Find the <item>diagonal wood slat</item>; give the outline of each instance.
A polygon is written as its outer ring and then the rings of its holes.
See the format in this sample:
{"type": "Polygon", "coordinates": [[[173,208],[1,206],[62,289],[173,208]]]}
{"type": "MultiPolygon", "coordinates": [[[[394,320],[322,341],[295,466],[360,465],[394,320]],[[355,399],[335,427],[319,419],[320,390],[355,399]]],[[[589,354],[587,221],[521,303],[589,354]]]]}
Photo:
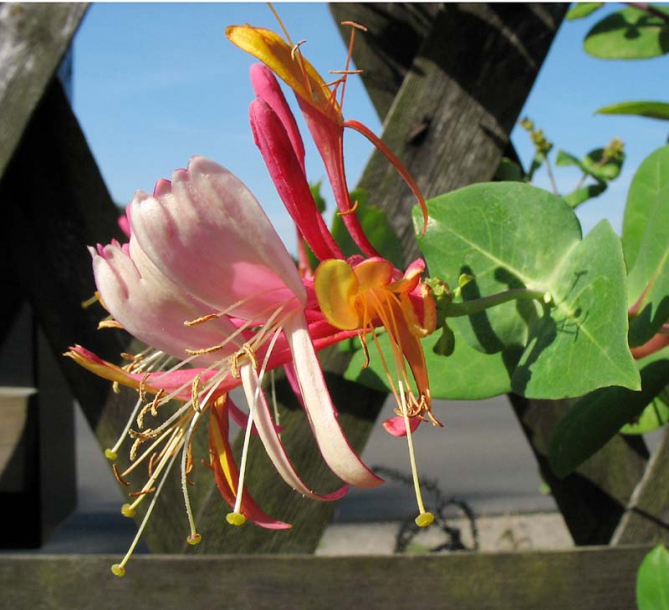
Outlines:
{"type": "Polygon", "coordinates": [[[88,7],[87,3],[3,3],[0,7],[0,176],[1,178],[17,146],[27,124],[62,58],[69,47],[73,37],[88,7]]]}

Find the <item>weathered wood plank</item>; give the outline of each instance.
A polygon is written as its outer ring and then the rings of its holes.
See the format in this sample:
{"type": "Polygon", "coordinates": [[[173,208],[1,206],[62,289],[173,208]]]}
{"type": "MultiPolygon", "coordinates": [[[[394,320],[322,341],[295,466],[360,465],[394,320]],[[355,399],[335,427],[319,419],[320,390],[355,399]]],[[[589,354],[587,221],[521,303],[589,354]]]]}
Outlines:
{"type": "Polygon", "coordinates": [[[172,557],[158,556],[137,556],[122,580],[112,576],[108,569],[115,558],[107,556],[0,556],[0,585],[3,607],[39,610],[73,610],[136,607],[176,610],[195,605],[199,608],[274,610],[318,610],[344,607],[396,609],[419,608],[423,610],[590,610],[594,609],[625,610],[635,607],[635,578],[637,568],[648,548],[593,549],[559,552],[505,554],[473,554],[322,558],[305,556],[172,557]]]}
{"type": "Polygon", "coordinates": [[[30,117],[67,49],[87,9],[87,3],[3,3],[0,7],[0,176],[1,178],[18,144],[30,117]]]}
{"type": "MultiPolygon", "coordinates": [[[[414,59],[384,123],[383,140],[406,165],[428,197],[470,184],[491,179],[497,169],[511,132],[566,9],[565,5],[481,4],[446,5],[434,20],[433,29],[414,59]]],[[[395,170],[377,151],[372,156],[359,185],[371,192],[371,201],[385,207],[410,259],[417,253],[409,211],[416,202],[395,170]]],[[[338,17],[358,20],[358,5],[347,5],[338,12],[338,17]]]]}
{"type": "MultiPolygon", "coordinates": [[[[529,400],[512,394],[509,399],[535,455],[544,481],[548,484],[576,544],[581,545],[608,544],[635,487],[643,474],[648,454],[642,439],[617,436],[573,473],[561,480],[550,469],[547,458],[549,444],[557,424],[570,408],[570,401],[529,400]]],[[[642,538],[639,543],[646,542],[642,538]]]]}
{"type": "MultiPolygon", "coordinates": [[[[390,109],[407,73],[410,69],[416,55],[433,27],[435,18],[443,8],[443,3],[398,3],[334,3],[329,5],[330,11],[338,24],[344,21],[354,21],[368,28],[366,32],[357,34],[352,54],[356,67],[365,67],[360,77],[379,117],[383,120],[390,109]]],[[[340,26],[340,31],[343,39],[348,43],[350,34],[350,26],[340,26]]]]}
{"type": "Polygon", "coordinates": [[[657,543],[666,541],[669,536],[669,429],[665,428],[662,438],[655,452],[649,461],[643,477],[637,486],[611,539],[611,545],[657,543]]]}

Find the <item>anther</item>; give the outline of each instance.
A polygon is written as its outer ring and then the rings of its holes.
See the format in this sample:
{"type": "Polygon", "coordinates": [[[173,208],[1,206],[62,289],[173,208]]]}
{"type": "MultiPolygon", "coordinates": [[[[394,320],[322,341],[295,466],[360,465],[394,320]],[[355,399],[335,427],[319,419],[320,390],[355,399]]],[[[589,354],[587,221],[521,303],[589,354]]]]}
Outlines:
{"type": "Polygon", "coordinates": [[[430,525],[434,522],[435,517],[431,512],[427,511],[421,513],[415,518],[415,522],[418,527],[426,527],[430,525]]]}
{"type": "Polygon", "coordinates": [[[184,321],[183,325],[188,327],[203,323],[216,318],[220,317],[220,315],[216,313],[212,314],[209,314],[195,319],[190,321],[184,321]]]}
{"type": "Polygon", "coordinates": [[[306,44],[306,40],[302,40],[292,46],[291,53],[291,59],[296,62],[296,56],[299,51],[300,46],[302,46],[305,42],[306,44]]]}
{"type": "Polygon", "coordinates": [[[200,407],[199,398],[199,387],[201,378],[201,374],[199,372],[194,379],[192,383],[191,399],[193,408],[198,414],[202,412],[200,407]]]}
{"type": "Polygon", "coordinates": [[[237,512],[233,512],[226,515],[226,519],[229,524],[236,526],[240,526],[244,525],[246,521],[246,517],[242,514],[237,512]]]}
{"type": "Polygon", "coordinates": [[[123,577],[125,574],[125,568],[120,564],[116,564],[112,565],[111,570],[114,575],[118,577],[123,577]]]}
{"type": "Polygon", "coordinates": [[[367,27],[358,23],[351,21],[342,21],[341,24],[343,26],[349,26],[355,28],[364,32],[365,32],[369,31],[367,27]]]}
{"type": "Polygon", "coordinates": [[[359,200],[356,200],[352,206],[351,207],[351,208],[346,211],[343,212],[339,211],[337,213],[338,216],[344,216],[349,215],[355,213],[357,209],[359,204],[359,200]]]}
{"type": "Polygon", "coordinates": [[[112,466],[113,473],[118,482],[127,487],[129,487],[130,483],[124,480],[119,472],[116,462],[112,466]]]}
{"type": "Polygon", "coordinates": [[[203,537],[198,533],[194,533],[196,534],[192,534],[187,537],[187,543],[192,546],[198,545],[201,541],[203,537]]]}
{"type": "Polygon", "coordinates": [[[128,494],[130,498],[135,498],[154,493],[156,491],[156,487],[152,487],[148,489],[146,489],[128,494]]]}

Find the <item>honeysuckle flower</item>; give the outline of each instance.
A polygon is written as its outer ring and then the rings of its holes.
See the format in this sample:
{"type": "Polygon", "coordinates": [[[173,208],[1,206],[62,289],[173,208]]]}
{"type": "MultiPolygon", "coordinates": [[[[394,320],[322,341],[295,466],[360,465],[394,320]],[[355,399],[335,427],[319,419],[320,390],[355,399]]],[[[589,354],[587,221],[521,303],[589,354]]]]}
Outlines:
{"type": "Polygon", "coordinates": [[[410,174],[385,144],[368,128],[356,120],[345,120],[342,111],[347,75],[360,72],[356,70],[350,70],[351,52],[356,29],[366,29],[352,22],[344,22],[353,28],[345,70],[332,71],[342,76],[331,83],[327,83],[309,61],[302,54],[300,49],[301,43],[286,42],[280,35],[268,29],[244,25],[228,26],[225,34],[232,43],[257,58],[293,90],[315,144],[321,156],[339,209],[346,227],[365,255],[374,257],[379,255],[358,224],[351,219],[351,213],[357,205],[351,201],[346,181],[343,148],[344,129],[348,127],[357,131],[370,140],[388,159],[397,169],[415,194],[427,220],[426,204],[420,190],[410,174]]]}
{"type": "MultiPolygon", "coordinates": [[[[407,436],[420,513],[418,521],[421,525],[430,524],[432,516],[425,511],[418,486],[411,434],[423,420],[429,419],[436,425],[441,425],[432,414],[427,368],[420,339],[434,331],[436,326],[436,305],[429,287],[420,280],[425,267],[422,259],[415,261],[404,274],[380,256],[345,258],[324,223],[309,189],[301,156],[303,149],[292,115],[272,71],[266,65],[256,65],[251,68],[251,78],[257,98],[250,106],[250,119],[255,140],[281,198],[294,221],[317,257],[321,261],[315,272],[314,289],[321,312],[331,325],[343,331],[357,332],[363,347],[367,352],[367,335],[371,334],[379,350],[389,382],[398,404],[397,416],[384,423],[386,430],[395,436],[407,436]],[[375,332],[376,327],[383,327],[390,337],[393,363],[386,362],[375,332]]],[[[366,243],[357,239],[363,232],[354,210],[347,210],[345,217],[353,239],[364,253],[366,243]]],[[[260,39],[273,41],[279,50],[278,67],[282,70],[286,44],[271,33],[260,32],[260,39]]],[[[322,114],[329,121],[335,121],[328,113],[334,106],[324,106],[322,114]]],[[[313,69],[306,67],[303,71],[312,78],[313,69]]]]}
{"type": "MultiPolygon", "coordinates": [[[[261,384],[267,371],[292,361],[297,386],[315,438],[326,463],[345,483],[370,488],[382,482],[358,459],[343,436],[314,351],[353,334],[330,325],[318,309],[311,281],[301,278],[293,261],[255,198],[235,176],[212,161],[199,157],[191,159],[187,170],[177,170],[170,181],[159,181],[153,195],[139,192],[129,207],[130,241],[125,246],[117,243],[91,250],[96,281],[101,301],[116,323],[158,350],[135,357],[127,368],[104,362],[80,346],[72,348],[68,355],[94,372],[113,381],[136,388],[141,395],[132,419],[136,419],[131,470],[140,462],[149,462],[149,478],[133,503],[124,506],[124,514],[133,515],[136,505],[152,494],[152,501],[137,536],[141,534],[168,471],[180,455],[186,508],[191,530],[189,543],[199,542],[188,498],[186,480],[190,467],[190,438],[204,411],[209,407],[211,462],[221,494],[234,508],[227,520],[240,525],[247,518],[266,528],[289,527],[263,514],[243,486],[243,471],[248,443],[247,439],[239,472],[235,466],[227,439],[229,414],[246,424],[246,439],[254,428],[278,471],[290,486],[314,500],[334,500],[346,493],[346,486],[328,494],[316,494],[302,482],[286,455],[261,384]],[[180,405],[166,420],[152,429],[143,428],[147,413],[154,414],[172,399],[180,405]],[[249,405],[248,417],[241,414],[228,397],[228,391],[241,384],[249,405]],[[165,358],[177,359],[180,363],[166,371],[165,358]],[[138,453],[146,442],[149,448],[138,453]]],[[[136,541],[123,561],[113,569],[121,575],[136,541]]],[[[108,452],[113,458],[118,446],[108,452]]]]}

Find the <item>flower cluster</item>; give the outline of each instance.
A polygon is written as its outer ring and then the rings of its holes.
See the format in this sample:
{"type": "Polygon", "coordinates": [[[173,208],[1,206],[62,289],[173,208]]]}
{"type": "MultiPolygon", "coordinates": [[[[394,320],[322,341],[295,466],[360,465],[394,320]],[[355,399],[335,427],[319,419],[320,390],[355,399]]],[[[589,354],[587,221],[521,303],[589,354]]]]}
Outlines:
{"type": "MultiPolygon", "coordinates": [[[[294,45],[269,30],[234,25],[227,30],[228,39],[264,62],[252,67],[251,78],[256,97],[249,110],[254,138],[277,190],[299,233],[320,263],[312,270],[302,256],[297,267],[255,197],[231,172],[210,160],[196,156],[169,181],[159,180],[152,195],[138,192],[127,209],[128,243],[91,247],[94,273],[100,301],[111,316],[104,325],[120,326],[150,347],[122,367],[107,362],[80,346],[72,347],[67,355],[99,376],[138,390],[138,400],[125,434],[106,455],[114,459],[125,437],[132,439],[131,466],[124,474],[115,470],[120,481],[140,465],[148,467],[147,481],[122,511],[131,517],[140,503],[152,498],[132,547],[112,572],[121,576],[172,466],[179,460],[192,545],[200,541],[189,503],[187,477],[192,467],[191,438],[200,420],[208,413],[210,462],[219,491],[232,510],[227,519],[236,526],[249,520],[262,527],[277,529],[291,527],[264,513],[243,485],[250,434],[257,434],[277,471],[291,488],[316,501],[337,500],[346,493],[348,485],[371,488],[383,482],[360,461],[343,434],[317,358],[317,351],[347,338],[358,337],[366,351],[369,336],[378,346],[377,333],[382,326],[389,335],[394,359],[384,363],[398,405],[397,416],[384,424],[391,433],[409,438],[421,421],[432,419],[428,375],[420,339],[434,330],[436,322],[435,304],[429,287],[420,279],[426,265],[418,259],[402,273],[380,255],[365,236],[348,193],[343,162],[343,129],[357,129],[375,142],[405,178],[425,209],[419,190],[402,165],[362,124],[343,120],[341,108],[348,66],[338,81],[328,85],[294,45]],[[288,457],[263,384],[268,372],[282,366],[302,404],[323,459],[344,484],[334,492],[318,493],[304,484],[288,457]],[[322,158],[343,222],[363,254],[346,259],[320,215],[306,179],[304,146],[294,118],[276,76],[294,91],[310,132],[322,158]],[[246,429],[244,448],[239,466],[233,457],[229,437],[229,417],[246,429]],[[242,387],[249,411],[239,408],[230,397],[231,389],[242,387]],[[172,411],[160,424],[148,428],[146,418],[168,408],[172,411]]],[[[433,519],[423,506],[418,485],[419,525],[428,525],[433,519]]]]}

